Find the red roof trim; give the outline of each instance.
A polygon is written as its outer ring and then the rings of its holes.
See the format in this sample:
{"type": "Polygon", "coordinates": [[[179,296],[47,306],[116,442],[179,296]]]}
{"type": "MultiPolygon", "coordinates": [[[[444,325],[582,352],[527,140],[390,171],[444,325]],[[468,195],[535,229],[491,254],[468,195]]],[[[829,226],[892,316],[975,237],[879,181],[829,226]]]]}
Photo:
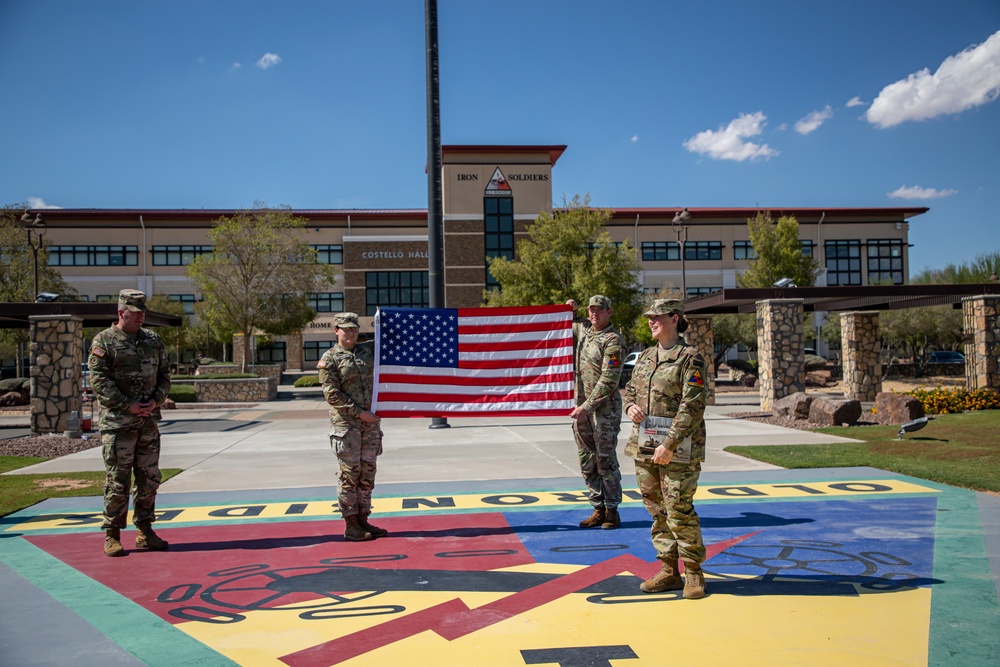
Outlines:
{"type": "Polygon", "coordinates": [[[549,153],[550,166],[554,166],[566,149],[567,145],[442,145],[442,154],[468,154],[491,153],[511,154],[522,153],[549,153]]]}

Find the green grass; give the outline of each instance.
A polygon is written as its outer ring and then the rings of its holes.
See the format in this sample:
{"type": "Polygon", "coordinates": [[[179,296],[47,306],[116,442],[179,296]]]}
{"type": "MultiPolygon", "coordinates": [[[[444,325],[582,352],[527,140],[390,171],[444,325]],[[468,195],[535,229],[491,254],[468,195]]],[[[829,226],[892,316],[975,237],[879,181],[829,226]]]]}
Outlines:
{"type": "MultiPolygon", "coordinates": [[[[0,475],[0,518],[50,498],[93,496],[103,496],[105,472],[68,472],[60,473],[9,475],[0,475]]],[[[6,456],[0,458],[0,474],[47,460],[42,457],[22,457],[6,456]]],[[[180,473],[181,469],[162,469],[161,473],[164,481],[180,473]]],[[[95,506],[94,511],[100,512],[102,508],[99,501],[95,506]]]]}
{"type": "Polygon", "coordinates": [[[897,437],[899,426],[838,427],[818,428],[813,431],[860,440],[864,442],[812,445],[740,446],[727,447],[725,451],[786,468],[808,468],[868,466],[920,478],[975,490],[1000,492],[1000,410],[985,410],[969,413],[939,415],[920,431],[907,434],[902,441],[897,437]]]}

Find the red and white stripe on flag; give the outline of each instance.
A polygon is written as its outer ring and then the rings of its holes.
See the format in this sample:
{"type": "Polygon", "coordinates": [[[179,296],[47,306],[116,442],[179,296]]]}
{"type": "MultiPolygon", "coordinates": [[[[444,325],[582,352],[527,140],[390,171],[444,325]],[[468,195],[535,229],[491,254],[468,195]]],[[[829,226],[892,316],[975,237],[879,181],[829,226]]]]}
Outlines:
{"type": "Polygon", "coordinates": [[[375,319],[375,372],[372,410],[383,417],[565,416],[573,409],[574,359],[571,307],[566,305],[492,308],[442,309],[416,308],[380,308],[375,319]]]}

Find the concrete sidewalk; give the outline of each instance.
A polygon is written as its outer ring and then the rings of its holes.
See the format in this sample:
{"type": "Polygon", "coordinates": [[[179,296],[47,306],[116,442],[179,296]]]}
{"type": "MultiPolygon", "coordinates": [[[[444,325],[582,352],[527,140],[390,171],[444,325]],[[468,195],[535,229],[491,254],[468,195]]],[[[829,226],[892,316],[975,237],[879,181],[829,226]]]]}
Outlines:
{"type": "MultiPolygon", "coordinates": [[[[334,485],[338,468],[327,439],[329,423],[327,406],[320,396],[299,393],[299,398],[273,401],[235,409],[180,409],[165,411],[161,427],[162,441],[161,468],[180,468],[184,471],[163,484],[160,492],[229,491],[247,489],[283,489],[334,485]]],[[[450,429],[429,429],[430,419],[384,419],[384,453],[379,459],[378,483],[423,482],[459,482],[532,478],[562,478],[580,475],[569,417],[449,419],[450,429]]],[[[704,472],[774,470],[774,466],[722,451],[732,445],[779,444],[813,444],[850,441],[842,438],[727,417],[727,413],[755,411],[759,405],[755,394],[724,394],[707,411],[708,448],[704,472]]],[[[100,448],[95,448],[16,470],[21,474],[103,470],[100,448]]],[[[621,426],[619,454],[631,433],[631,422],[626,419],[621,426]]],[[[632,460],[620,455],[623,476],[632,477],[635,469],[632,460]]]]}

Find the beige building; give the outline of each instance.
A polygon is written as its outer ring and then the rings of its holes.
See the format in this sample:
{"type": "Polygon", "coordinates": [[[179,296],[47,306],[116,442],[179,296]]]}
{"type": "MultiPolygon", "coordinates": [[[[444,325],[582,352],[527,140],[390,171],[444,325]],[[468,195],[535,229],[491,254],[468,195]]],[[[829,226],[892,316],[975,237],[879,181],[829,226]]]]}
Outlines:
{"type": "MultiPolygon", "coordinates": [[[[260,351],[259,361],[288,361],[288,367],[310,369],[333,342],[332,314],[344,310],[360,313],[363,327],[369,328],[377,306],[426,306],[428,302],[428,226],[426,209],[366,210],[294,210],[295,214],[308,220],[307,237],[322,261],[335,266],[337,282],[311,300],[319,315],[306,329],[290,348],[282,340],[260,351]]],[[[443,190],[445,306],[476,307],[491,278],[486,271],[486,256],[513,255],[516,243],[541,211],[552,212],[552,172],[566,146],[443,146],[443,190]]],[[[187,264],[198,254],[212,252],[208,235],[213,220],[232,214],[234,210],[146,210],[48,209],[41,211],[47,223],[50,262],[89,302],[110,299],[121,289],[129,286],[184,302],[190,311],[200,296],[185,274],[187,264]]],[[[616,208],[608,230],[614,242],[628,241],[640,250],[642,286],[649,292],[685,284],[689,297],[737,286],[736,278],[753,256],[745,221],[757,213],[755,208],[691,208],[682,229],[671,225],[678,208],[616,208]]],[[[771,216],[794,215],[799,222],[803,252],[817,257],[824,272],[819,284],[833,285],[902,284],[908,282],[908,219],[929,209],[917,208],[802,208],[770,209],[771,216]]]]}

